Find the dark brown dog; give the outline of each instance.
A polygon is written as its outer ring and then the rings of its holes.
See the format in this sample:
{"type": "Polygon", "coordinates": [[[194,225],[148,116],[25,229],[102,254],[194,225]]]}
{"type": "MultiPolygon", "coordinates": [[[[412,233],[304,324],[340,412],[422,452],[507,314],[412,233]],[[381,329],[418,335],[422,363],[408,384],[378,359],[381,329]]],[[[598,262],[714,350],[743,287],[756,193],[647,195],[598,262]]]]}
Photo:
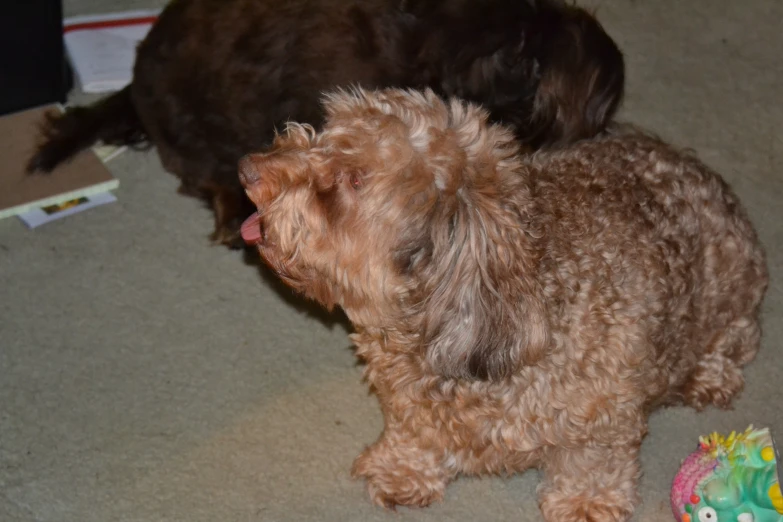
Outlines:
{"type": "Polygon", "coordinates": [[[291,120],[319,125],[322,119],[320,93],[336,86],[359,85],[367,88],[429,86],[441,95],[457,96],[483,104],[495,120],[513,126],[519,139],[531,148],[566,144],[601,132],[617,107],[623,93],[624,69],[621,52],[595,19],[584,10],[554,0],[179,0],[169,5],[138,50],[132,85],[89,108],[77,108],[48,122],[43,145],[29,163],[29,171],[47,171],[97,140],[117,144],[150,142],[157,147],[164,166],[182,179],[182,192],[204,196],[216,211],[213,240],[236,247],[240,222],[252,209],[236,178],[236,163],[244,153],[260,150],[271,142],[276,128],[291,120]]]}

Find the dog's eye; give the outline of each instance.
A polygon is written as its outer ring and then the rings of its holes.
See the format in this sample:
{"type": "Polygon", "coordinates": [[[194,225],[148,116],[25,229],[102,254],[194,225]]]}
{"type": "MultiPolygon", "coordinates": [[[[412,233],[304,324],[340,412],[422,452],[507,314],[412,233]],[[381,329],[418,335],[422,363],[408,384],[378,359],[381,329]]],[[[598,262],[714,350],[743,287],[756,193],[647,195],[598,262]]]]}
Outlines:
{"type": "Polygon", "coordinates": [[[362,181],[360,177],[356,174],[351,174],[349,177],[349,182],[351,186],[354,190],[359,190],[362,186],[362,181]]]}

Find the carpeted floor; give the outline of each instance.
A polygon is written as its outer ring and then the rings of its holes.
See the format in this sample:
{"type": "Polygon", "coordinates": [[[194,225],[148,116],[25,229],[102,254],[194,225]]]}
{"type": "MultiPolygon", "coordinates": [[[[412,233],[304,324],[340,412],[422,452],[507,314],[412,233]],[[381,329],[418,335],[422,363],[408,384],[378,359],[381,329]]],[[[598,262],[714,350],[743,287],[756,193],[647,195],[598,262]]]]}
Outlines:
{"type": "MultiPolygon", "coordinates": [[[[379,434],[382,424],[377,404],[361,382],[343,323],[308,309],[232,251],[208,246],[211,215],[194,200],[177,195],[174,177],[164,173],[155,153],[127,152],[110,165],[121,183],[118,202],[30,231],[14,219],[0,220],[0,521],[93,522],[130,521],[236,522],[255,521],[429,521],[540,520],[535,498],[536,472],[507,479],[460,479],[449,488],[445,502],[427,509],[389,513],[370,505],[362,484],[351,481],[347,472],[355,455],[379,434]]],[[[761,356],[747,370],[748,387],[733,411],[669,409],[653,416],[643,451],[642,501],[635,520],[648,522],[672,520],[667,501],[670,479],[701,433],[768,425],[783,438],[781,404],[783,316],[783,105],[780,100],[783,83],[783,2],[772,0],[656,0],[602,0],[598,16],[626,52],[629,90],[622,117],[651,128],[678,144],[692,147],[731,182],[749,209],[768,251],[772,282],[765,306],[765,334],[761,356]]],[[[161,5],[157,0],[64,0],[68,15],[161,5]]]]}

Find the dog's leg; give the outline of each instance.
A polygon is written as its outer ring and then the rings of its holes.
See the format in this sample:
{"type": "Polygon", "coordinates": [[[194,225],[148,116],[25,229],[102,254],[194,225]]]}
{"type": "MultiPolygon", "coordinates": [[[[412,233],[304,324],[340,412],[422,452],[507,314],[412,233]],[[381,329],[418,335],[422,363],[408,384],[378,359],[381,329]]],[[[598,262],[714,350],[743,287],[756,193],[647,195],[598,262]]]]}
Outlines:
{"type": "Polygon", "coordinates": [[[544,461],[545,479],[539,487],[539,499],[544,518],[547,522],[618,522],[628,520],[638,502],[637,484],[640,476],[640,468],[638,460],[638,444],[617,446],[595,446],[576,448],[554,448],[548,451],[544,461]]]}
{"type": "Polygon", "coordinates": [[[203,198],[204,194],[197,186],[185,179],[182,179],[180,185],[177,190],[178,194],[191,197],[203,198]]]}
{"type": "Polygon", "coordinates": [[[212,204],[215,215],[215,229],[209,238],[216,243],[224,245],[232,249],[240,249],[244,244],[241,237],[240,230],[243,220],[249,216],[254,210],[249,201],[241,190],[236,190],[231,187],[219,187],[212,187],[212,204]]]}
{"type": "Polygon", "coordinates": [[[756,317],[745,317],[734,321],[731,325],[716,333],[705,354],[702,355],[686,385],[684,394],[686,403],[699,410],[711,404],[721,408],[729,408],[732,400],[744,387],[744,379],[741,368],[755,357],[760,341],[760,329],[756,317]]]}
{"type": "Polygon", "coordinates": [[[379,440],[363,452],[354,463],[352,471],[354,478],[366,478],[368,491],[375,504],[389,508],[399,505],[423,507],[442,499],[447,485],[455,475],[446,469],[443,454],[433,449],[423,449],[414,434],[391,431],[387,429],[379,440]]]}

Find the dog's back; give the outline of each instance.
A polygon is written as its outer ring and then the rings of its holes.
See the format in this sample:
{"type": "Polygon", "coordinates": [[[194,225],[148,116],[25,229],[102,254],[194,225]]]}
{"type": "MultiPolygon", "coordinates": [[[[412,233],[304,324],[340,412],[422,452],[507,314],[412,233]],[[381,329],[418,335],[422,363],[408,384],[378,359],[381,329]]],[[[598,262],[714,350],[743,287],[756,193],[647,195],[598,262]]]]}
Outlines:
{"type": "MultiPolygon", "coordinates": [[[[566,267],[573,251],[593,252],[611,263],[615,255],[624,262],[617,272],[604,274],[609,278],[626,278],[623,284],[646,286],[632,298],[646,297],[648,302],[658,302],[660,309],[651,311],[653,341],[663,364],[669,368],[669,389],[662,400],[672,402],[683,401],[699,410],[711,403],[725,408],[744,384],[740,368],[755,357],[760,343],[759,310],[768,282],[765,255],[753,227],[737,197],[723,179],[695,157],[675,149],[652,137],[634,131],[581,143],[568,151],[538,154],[533,161],[536,168],[533,180],[539,204],[548,207],[541,213],[551,221],[546,225],[566,267]]],[[[629,316],[636,305],[632,300],[627,303],[629,316]]],[[[624,296],[613,296],[622,302],[624,296]]],[[[551,267],[556,272],[564,268],[551,267]]]]}
{"type": "Polygon", "coordinates": [[[360,7],[355,1],[323,0],[291,0],[284,2],[249,0],[191,0],[174,3],[168,7],[138,50],[133,85],[134,103],[147,130],[157,145],[166,147],[193,164],[190,169],[199,170],[206,161],[231,170],[224,175],[235,178],[236,161],[245,152],[262,148],[270,143],[276,129],[289,120],[319,123],[321,119],[320,96],[323,91],[346,80],[372,87],[403,82],[402,63],[399,48],[384,49],[374,38],[395,42],[401,39],[396,21],[384,19],[389,0],[371,0],[360,7]]]}

